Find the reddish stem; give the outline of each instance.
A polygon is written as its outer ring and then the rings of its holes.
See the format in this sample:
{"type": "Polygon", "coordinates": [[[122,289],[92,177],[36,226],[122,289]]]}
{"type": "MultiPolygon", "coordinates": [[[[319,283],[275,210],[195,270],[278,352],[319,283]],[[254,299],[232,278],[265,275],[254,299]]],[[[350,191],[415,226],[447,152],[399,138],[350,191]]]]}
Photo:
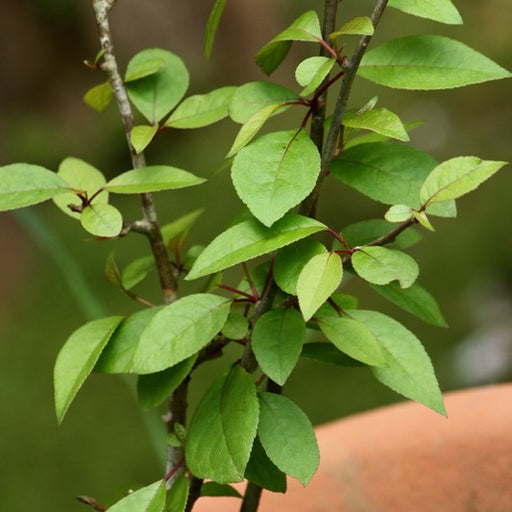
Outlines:
{"type": "Polygon", "coordinates": [[[174,467],[165,475],[164,479],[166,482],[170,480],[172,477],[185,462],[185,460],[183,456],[174,467]]]}

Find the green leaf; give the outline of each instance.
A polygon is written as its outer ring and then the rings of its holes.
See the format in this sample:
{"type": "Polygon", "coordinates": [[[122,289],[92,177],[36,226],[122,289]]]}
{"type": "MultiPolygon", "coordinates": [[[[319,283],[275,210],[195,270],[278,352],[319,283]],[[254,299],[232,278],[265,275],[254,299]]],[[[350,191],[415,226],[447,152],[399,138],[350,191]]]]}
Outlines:
{"type": "Polygon", "coordinates": [[[140,375],[137,382],[137,390],[138,400],[141,407],[147,409],[151,409],[157,407],[168,398],[190,373],[198,356],[194,355],[170,368],[153,374],[144,375],[140,375]]]}
{"type": "Polygon", "coordinates": [[[463,21],[456,7],[452,4],[451,0],[389,0],[389,6],[402,11],[406,13],[448,24],[462,24],[463,21]]]}
{"type": "Polygon", "coordinates": [[[435,231],[435,230],[430,221],[425,211],[419,211],[413,210],[412,213],[414,217],[422,226],[431,231],[435,231]]]}
{"type": "Polygon", "coordinates": [[[198,177],[187,171],[170,166],[162,165],[155,165],[131,170],[121,174],[111,180],[105,185],[105,189],[115,193],[126,194],[144,193],[183,188],[197,185],[205,182],[205,179],[198,177]]]}
{"type": "Polygon", "coordinates": [[[323,304],[316,313],[315,316],[318,318],[335,316],[333,317],[340,317],[340,310],[355,309],[358,307],[358,301],[357,297],[350,295],[342,293],[336,292],[329,297],[329,301],[323,304]]]}
{"type": "Polygon", "coordinates": [[[446,415],[442,397],[431,362],[424,348],[416,336],[399,323],[384,314],[372,311],[353,310],[348,312],[350,316],[368,326],[373,332],[387,352],[388,367],[378,368],[372,368],[371,371],[380,382],[406,397],[421,403],[441,414],[446,415]]]}
{"type": "Polygon", "coordinates": [[[369,17],[361,16],[363,17],[357,17],[350,20],[346,23],[337,31],[329,35],[329,40],[333,40],[341,36],[346,35],[373,35],[374,31],[374,27],[369,17]]]}
{"type": "Polygon", "coordinates": [[[394,205],[388,209],[384,216],[385,220],[392,223],[399,223],[405,221],[409,219],[413,216],[413,212],[411,208],[405,205],[400,204],[398,205],[394,205]]]}
{"type": "Polygon", "coordinates": [[[95,367],[95,371],[105,373],[126,373],[133,372],[133,359],[141,334],[145,328],[153,318],[164,306],[159,306],[153,308],[145,309],[137,312],[127,317],[114,332],[108,344],[103,351],[95,367]]]}
{"type": "Polygon", "coordinates": [[[83,98],[84,102],[90,107],[99,112],[103,112],[107,109],[111,102],[113,97],[113,93],[111,85],[109,81],[103,83],[93,87],[86,92],[83,98]]]}
{"type": "Polygon", "coordinates": [[[430,293],[417,283],[405,289],[401,288],[397,282],[393,282],[386,285],[372,285],[373,289],[399,307],[420,318],[426,322],[439,327],[448,327],[434,298],[430,293]]]}
{"type": "MultiPolygon", "coordinates": [[[[264,81],[256,81],[247,83],[237,88],[231,99],[229,106],[229,114],[232,120],[238,123],[244,124],[259,111],[265,107],[272,105],[282,105],[286,103],[300,100],[300,97],[294,92],[278,84],[264,81]]],[[[282,106],[280,112],[286,110],[287,106],[282,106]]]]}
{"type": "Polygon", "coordinates": [[[69,406],[87,377],[93,369],[102,351],[108,342],[114,331],[124,317],[118,316],[113,316],[86,323],[77,330],[73,332],[59,352],[55,365],[54,372],[55,404],[58,422],[61,422],[69,406]]]}
{"type": "Polygon", "coordinates": [[[118,236],[123,226],[123,221],[121,213],[113,206],[109,204],[99,203],[94,203],[83,209],[80,219],[82,227],[87,231],[92,234],[99,237],[114,237],[118,236]]]}
{"type": "Polygon", "coordinates": [[[248,319],[244,316],[238,313],[231,313],[228,318],[221,331],[221,332],[226,338],[234,340],[239,340],[245,338],[248,332],[249,328],[249,324],[248,319]]]}
{"type": "Polygon", "coordinates": [[[379,84],[394,88],[405,89],[419,89],[426,90],[447,89],[511,77],[511,73],[498,65],[491,60],[462,43],[443,36],[433,35],[414,35],[390,41],[366,53],[357,72],[360,76],[379,84]]]}
{"type": "Polygon", "coordinates": [[[293,309],[275,309],[264,314],[255,322],[251,340],[251,344],[256,358],[263,372],[280,385],[284,385],[290,374],[298,361],[306,335],[306,325],[299,312],[293,309]]]}
{"type": "MultiPolygon", "coordinates": [[[[80,159],[72,157],[68,157],[62,161],[57,174],[74,189],[83,192],[90,198],[104,186],[106,182],[104,175],[97,169],[88,163],[80,159]]],[[[75,193],[69,192],[52,198],[57,207],[65,213],[73,218],[80,219],[80,213],[72,211],[69,207],[70,204],[81,206],[81,200],[75,193]]],[[[104,204],[108,203],[108,192],[103,191],[94,197],[93,204],[104,204]]]]}
{"type": "Polygon", "coordinates": [[[211,479],[219,483],[242,481],[250,455],[258,424],[259,409],[255,386],[250,375],[236,364],[228,374],[217,378],[199,403],[190,424],[185,451],[187,466],[196,477],[211,479]]]}
{"type": "Polygon", "coordinates": [[[137,108],[151,124],[157,123],[179,102],[184,95],[189,85],[189,74],[182,60],[172,53],[161,49],[155,48],[141,51],[131,59],[128,65],[125,78],[127,90],[130,99],[137,108]]]}
{"type": "Polygon", "coordinates": [[[274,222],[283,217],[285,213],[298,204],[311,192],[315,185],[320,171],[320,156],[317,148],[304,130],[298,132],[288,131],[269,133],[257,139],[238,153],[233,162],[231,173],[233,184],[240,199],[247,205],[252,214],[267,226],[271,226],[274,222]],[[255,167],[259,172],[254,172],[255,167]]]}
{"type": "Polygon", "coordinates": [[[285,292],[294,295],[298,295],[296,290],[298,278],[304,267],[314,256],[326,253],[327,249],[319,242],[310,238],[306,238],[279,250],[276,254],[274,266],[274,278],[278,286],[285,292]]]}
{"type": "Polygon", "coordinates": [[[17,208],[28,206],[42,202],[60,194],[66,193],[71,189],[70,185],[54,172],[40,166],[20,163],[0,167],[0,181],[1,185],[0,194],[0,211],[4,211],[17,208]]]}
{"type": "Polygon", "coordinates": [[[315,313],[318,309],[340,285],[343,274],[342,262],[340,256],[333,252],[316,255],[305,265],[300,274],[297,283],[297,293],[300,308],[305,320],[308,321],[315,313]]]}
{"type": "Polygon", "coordinates": [[[134,368],[137,373],[141,374],[157,372],[173,366],[196,353],[210,342],[223,326],[229,313],[230,302],[223,297],[210,294],[194,294],[185,297],[165,307],[154,316],[141,335],[134,357],[134,368]]]}
{"type": "Polygon", "coordinates": [[[180,217],[174,221],[163,226],[161,230],[162,232],[162,236],[166,245],[168,245],[171,240],[189,231],[193,225],[202,214],[205,210],[201,208],[191,212],[180,217]]]}
{"type": "Polygon", "coordinates": [[[155,261],[153,255],[142,257],[133,261],[124,268],[121,274],[121,282],[124,289],[128,290],[132,288],[140,282],[145,279],[149,272],[155,268],[155,261]]]}
{"type": "Polygon", "coordinates": [[[184,512],[187,504],[189,492],[189,480],[186,475],[179,475],[173,483],[171,488],[167,494],[167,505],[166,512],[184,512]]]}
{"type": "Polygon", "coordinates": [[[374,366],[387,366],[388,362],[386,356],[379,342],[369,328],[362,323],[349,318],[333,317],[324,317],[318,320],[318,325],[325,336],[341,351],[353,358],[366,364],[374,366]]]}
{"type": "Polygon", "coordinates": [[[397,115],[385,108],[380,108],[367,111],[348,119],[344,119],[343,123],[346,127],[360,129],[365,129],[392,138],[403,141],[409,141],[409,137],[405,128],[400,119],[397,115]]]}
{"type": "Polygon", "coordinates": [[[323,224],[315,220],[295,214],[289,213],[282,219],[269,228],[254,219],[245,221],[230,228],[219,235],[208,245],[196,260],[185,280],[191,280],[226,269],[240,263],[283,247],[312,234],[326,229],[323,224]]]}
{"type": "Polygon", "coordinates": [[[110,283],[116,287],[122,289],[123,287],[121,280],[120,272],[115,259],[115,251],[111,251],[107,257],[105,267],[105,274],[110,283]]]}
{"type": "Polygon", "coordinates": [[[203,482],[201,489],[201,497],[231,497],[242,498],[242,495],[232,486],[228,484],[221,484],[211,481],[203,482]]]}
{"type": "Polygon", "coordinates": [[[301,356],[310,359],[325,363],[332,364],[340,366],[359,367],[363,365],[359,360],[354,359],[342,352],[331,343],[329,342],[313,342],[304,344],[301,356]]]}
{"type": "Polygon", "coordinates": [[[306,414],[294,403],[284,396],[263,391],[260,395],[260,417],[258,431],[260,441],[268,457],[280,470],[293,477],[298,479],[304,486],[308,484],[317,469],[319,462],[319,453],[314,430],[306,414]]]}
{"type": "MultiPolygon", "coordinates": [[[[419,191],[425,179],[438,163],[428,155],[410,146],[394,143],[383,142],[359,145],[347,150],[331,164],[331,172],[338,179],[374,200],[388,205],[403,204],[415,209],[420,209],[419,191]]],[[[451,201],[428,208],[428,214],[451,217],[456,215],[455,203],[451,201]]]]}
{"type": "Polygon", "coordinates": [[[508,162],[498,161],[484,161],[476,157],[457,157],[444,162],[437,166],[427,177],[420,190],[420,203],[425,204],[436,203],[458,198],[474,190],[482,183],[489,178],[504,166],[508,162]]]}
{"type": "Polygon", "coordinates": [[[210,13],[207,23],[205,32],[204,51],[204,55],[208,60],[211,56],[212,50],[216,32],[226,5],[227,0],[215,0],[215,3],[210,13]]]}
{"type": "Polygon", "coordinates": [[[108,512],[163,512],[164,510],[166,494],[166,488],[165,481],[159,479],[159,481],[133,492],[108,508],[108,512]]]}
{"type": "Polygon", "coordinates": [[[304,13],[298,18],[286,29],[274,38],[261,49],[254,58],[259,67],[268,75],[272,73],[281,63],[287,55],[292,41],[296,41],[317,42],[321,41],[322,37],[319,19],[315,11],[310,10],[304,13]]]}
{"type": "Polygon", "coordinates": [[[251,455],[245,473],[245,478],[249,481],[265,489],[275,492],[285,493],[287,489],[287,484],[286,475],[276,467],[266,454],[257,436],[253,445],[251,455]]]}
{"type": "Polygon", "coordinates": [[[400,251],[378,246],[364,247],[352,254],[352,264],[354,269],[359,276],[370,283],[382,285],[387,284],[394,280],[398,280],[402,288],[407,288],[412,285],[418,276],[419,272],[419,268],[416,262],[408,255],[400,251]]]}
{"type": "Polygon", "coordinates": [[[131,142],[137,153],[140,153],[146,149],[153,139],[159,128],[158,123],[153,125],[142,125],[134,126],[130,134],[130,138],[131,142]]]}
{"type": "Polygon", "coordinates": [[[233,95],[237,88],[232,86],[217,89],[205,94],[192,96],[187,98],[182,102],[165,122],[165,126],[173,128],[189,129],[203,127],[214,123],[228,116],[228,107],[233,95]]]}
{"type": "Polygon", "coordinates": [[[295,76],[298,83],[305,88],[300,95],[305,97],[313,93],[322,83],[332,69],[335,63],[335,59],[321,56],[314,56],[306,59],[299,64],[295,72],[295,76]]]}

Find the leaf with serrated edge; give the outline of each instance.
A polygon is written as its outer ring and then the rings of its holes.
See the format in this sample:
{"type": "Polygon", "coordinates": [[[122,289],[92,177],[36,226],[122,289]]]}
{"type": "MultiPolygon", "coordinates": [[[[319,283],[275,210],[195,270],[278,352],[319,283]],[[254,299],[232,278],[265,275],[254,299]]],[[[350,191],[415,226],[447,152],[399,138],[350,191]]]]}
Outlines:
{"type": "Polygon", "coordinates": [[[123,318],[122,316],[112,316],[87,323],[72,333],[58,354],[54,370],[55,405],[58,421],[61,422],[69,406],[87,377],[93,369],[102,351],[108,342],[114,331],[123,318]]]}
{"type": "Polygon", "coordinates": [[[371,311],[354,310],[347,312],[351,317],[367,325],[373,332],[383,347],[387,351],[388,367],[378,368],[371,368],[372,373],[380,382],[406,397],[421,403],[445,416],[446,414],[442,397],[431,362],[424,348],[416,336],[397,321],[379,312],[371,311]]]}
{"type": "Polygon", "coordinates": [[[166,488],[165,481],[161,480],[137,490],[131,493],[107,509],[110,512],[163,512],[164,510],[166,497],[166,488]]]}
{"type": "Polygon", "coordinates": [[[199,256],[185,279],[190,280],[220,271],[283,247],[312,234],[326,229],[325,225],[313,219],[290,213],[269,228],[265,226],[255,219],[249,220],[233,226],[216,237],[204,250],[199,256]]]}
{"type": "Polygon", "coordinates": [[[402,11],[406,13],[448,24],[462,24],[463,21],[458,11],[452,3],[451,0],[389,0],[389,6],[402,11]]]}
{"type": "Polygon", "coordinates": [[[187,504],[189,492],[189,486],[190,486],[188,477],[185,475],[180,475],[173,483],[171,488],[167,496],[167,505],[166,512],[184,512],[187,504]]]}
{"type": "Polygon", "coordinates": [[[153,125],[142,125],[134,126],[130,134],[130,138],[131,142],[137,153],[140,153],[145,150],[148,145],[150,144],[158,130],[158,123],[153,125]]]}
{"type": "Polygon", "coordinates": [[[142,333],[134,356],[133,369],[138,374],[152,373],[166,369],[193,355],[210,342],[223,326],[229,313],[230,301],[225,298],[211,294],[194,294],[182,298],[159,311],[142,333]]]}
{"type": "Polygon", "coordinates": [[[409,141],[409,137],[405,128],[400,119],[397,115],[385,108],[378,108],[380,109],[369,110],[344,121],[343,123],[346,127],[369,130],[382,135],[402,141],[409,141]]]}
{"type": "Polygon", "coordinates": [[[197,407],[189,427],[185,449],[185,455],[187,466],[196,477],[211,479],[219,483],[237,482],[242,480],[250,455],[258,424],[259,408],[255,385],[250,375],[236,364],[228,373],[217,378],[201,400],[197,407]]]}
{"type": "Polygon", "coordinates": [[[84,208],[81,214],[80,221],[83,228],[90,233],[99,237],[114,237],[118,236],[123,226],[123,221],[121,213],[113,206],[109,204],[99,203],[92,203],[91,205],[84,208]]]}

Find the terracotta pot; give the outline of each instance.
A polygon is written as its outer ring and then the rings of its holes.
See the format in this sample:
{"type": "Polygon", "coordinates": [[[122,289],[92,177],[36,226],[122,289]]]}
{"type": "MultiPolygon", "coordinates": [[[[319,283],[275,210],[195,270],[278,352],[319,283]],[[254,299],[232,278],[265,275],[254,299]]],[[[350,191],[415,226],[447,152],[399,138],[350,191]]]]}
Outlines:
{"type": "MultiPolygon", "coordinates": [[[[260,512],[321,512],[325,511],[364,512],[512,512],[512,384],[505,384],[445,394],[449,420],[440,416],[420,405],[409,402],[384,408],[321,426],[316,429],[321,455],[319,470],[307,488],[303,488],[297,481],[289,479],[289,492],[285,495],[263,492],[260,512]]],[[[239,510],[240,500],[233,498],[200,498],[193,512],[234,512],[239,510]]]]}

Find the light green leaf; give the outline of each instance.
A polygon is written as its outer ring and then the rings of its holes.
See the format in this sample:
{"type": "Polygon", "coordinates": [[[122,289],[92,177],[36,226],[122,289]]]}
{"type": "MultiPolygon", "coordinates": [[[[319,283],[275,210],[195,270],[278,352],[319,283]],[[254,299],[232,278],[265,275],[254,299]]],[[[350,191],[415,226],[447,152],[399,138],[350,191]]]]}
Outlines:
{"type": "Polygon", "coordinates": [[[482,183],[489,178],[504,166],[508,162],[498,161],[484,161],[476,157],[457,157],[444,162],[438,165],[427,177],[420,190],[420,202],[423,204],[430,204],[458,198],[474,190],[482,183]]]}
{"type": "Polygon", "coordinates": [[[167,494],[167,505],[166,512],[184,512],[186,508],[189,492],[189,478],[185,475],[180,475],[173,483],[171,488],[167,494]]]}
{"type": "Polygon", "coordinates": [[[316,220],[290,213],[277,222],[270,229],[254,219],[245,221],[230,228],[215,238],[204,250],[196,260],[186,279],[190,280],[220,271],[256,257],[273,251],[327,228],[316,220]]]}
{"type": "Polygon", "coordinates": [[[412,210],[409,206],[398,204],[399,205],[394,205],[388,209],[384,216],[385,220],[389,222],[396,223],[402,222],[408,220],[413,216],[412,210]]]}
{"type": "Polygon", "coordinates": [[[394,280],[398,280],[402,288],[407,288],[412,285],[418,276],[419,272],[419,268],[416,262],[408,255],[400,251],[378,246],[364,247],[356,251],[352,256],[352,264],[354,269],[360,277],[371,283],[383,285],[388,283],[394,280]]]}
{"type": "Polygon", "coordinates": [[[357,17],[350,20],[346,23],[337,31],[329,35],[329,40],[333,40],[341,36],[346,35],[373,35],[374,31],[374,27],[369,17],[361,16],[363,17],[357,17]]]}
{"type": "Polygon", "coordinates": [[[398,322],[381,313],[370,311],[355,310],[348,312],[350,316],[366,325],[371,329],[386,351],[389,366],[384,368],[371,368],[372,373],[380,382],[406,397],[421,403],[442,414],[446,415],[442,397],[431,362],[424,348],[415,335],[398,322]]]}
{"type": "Polygon", "coordinates": [[[307,238],[279,250],[276,254],[274,265],[274,278],[278,286],[285,292],[293,295],[297,294],[296,288],[299,276],[306,263],[312,259],[315,255],[326,253],[327,249],[319,242],[310,238],[307,238]]]}
{"type": "Polygon", "coordinates": [[[318,309],[340,285],[343,274],[343,269],[340,256],[333,252],[316,255],[304,266],[299,276],[297,283],[297,293],[300,308],[305,320],[308,321],[315,313],[318,309]]]}
{"type": "Polygon", "coordinates": [[[248,319],[244,316],[238,313],[231,313],[228,318],[221,331],[221,332],[226,338],[234,340],[239,340],[245,338],[248,332],[249,328],[249,324],[248,319]]]}
{"type": "Polygon", "coordinates": [[[172,53],[161,49],[155,48],[141,51],[130,60],[126,73],[127,91],[130,99],[137,108],[151,124],[158,123],[181,99],[187,90],[189,82],[189,74],[182,60],[172,53]]]}
{"type": "Polygon", "coordinates": [[[61,422],[69,406],[87,377],[93,369],[102,351],[108,342],[114,331],[123,318],[122,316],[113,316],[86,323],[73,333],[68,339],[58,354],[54,369],[55,406],[58,422],[61,422]]]}
{"type": "MultiPolygon", "coordinates": [[[[247,83],[237,88],[231,99],[229,106],[229,114],[232,120],[238,123],[245,124],[255,114],[263,108],[272,105],[280,105],[295,101],[300,101],[300,97],[294,92],[280,85],[271,82],[261,81],[247,83]]],[[[280,112],[286,110],[287,106],[281,106],[280,112]]]]}
{"type": "Polygon", "coordinates": [[[145,279],[149,272],[155,268],[155,261],[153,255],[142,257],[133,261],[124,268],[121,274],[121,281],[124,289],[128,290],[132,288],[140,282],[145,279]]]}
{"type": "Polygon", "coordinates": [[[153,139],[159,128],[158,123],[153,125],[142,125],[134,126],[130,134],[130,138],[131,142],[137,153],[143,152],[153,139]]]}
{"type": "Polygon", "coordinates": [[[189,129],[203,127],[214,123],[228,116],[228,107],[232,97],[237,88],[232,86],[228,86],[214,90],[206,94],[192,96],[187,98],[182,102],[165,122],[165,126],[173,128],[189,129]]]}
{"type": "MultiPolygon", "coordinates": [[[[88,163],[80,159],[72,157],[68,157],[62,161],[57,174],[70,185],[73,189],[85,192],[89,199],[104,186],[106,182],[104,175],[97,169],[88,163]]],[[[65,213],[73,218],[80,219],[80,213],[72,211],[69,207],[70,204],[81,206],[81,199],[74,193],[69,193],[61,194],[53,198],[53,200],[57,207],[65,213]]],[[[108,203],[108,192],[103,191],[94,197],[93,204],[108,203]]]]}
{"type": "Polygon", "coordinates": [[[435,231],[435,230],[430,221],[425,211],[419,211],[413,210],[412,213],[414,217],[422,226],[431,231],[435,231]]]}
{"type": "Polygon", "coordinates": [[[448,24],[462,24],[463,21],[458,11],[451,1],[452,0],[389,0],[389,6],[402,11],[406,13],[448,24]]]}
{"type": "Polygon", "coordinates": [[[266,454],[257,436],[253,445],[251,455],[245,473],[245,478],[249,481],[265,489],[275,492],[286,493],[287,485],[286,475],[276,467],[266,454]]]}
{"type": "Polygon", "coordinates": [[[306,414],[294,403],[284,396],[263,391],[260,395],[260,417],[258,431],[260,441],[268,457],[280,470],[297,479],[305,486],[312,478],[319,464],[319,453],[314,430],[306,414]]]}
{"type": "Polygon", "coordinates": [[[267,226],[271,226],[274,222],[283,217],[285,213],[302,201],[314,189],[320,170],[320,156],[317,148],[304,130],[297,132],[295,130],[270,133],[259,138],[241,150],[234,159],[231,173],[233,184],[239,197],[248,207],[252,214],[267,226]]]}
{"type": "MultiPolygon", "coordinates": [[[[381,142],[355,146],[347,150],[331,164],[331,172],[338,179],[374,200],[388,205],[403,204],[415,209],[420,209],[419,191],[425,179],[438,163],[428,155],[410,146],[394,143],[381,142]]],[[[454,217],[456,213],[455,203],[452,201],[433,206],[427,210],[429,214],[450,217],[454,217]]]]}
{"type": "Polygon", "coordinates": [[[298,18],[286,29],[274,38],[261,49],[254,58],[259,67],[268,75],[270,74],[279,66],[286,56],[291,45],[291,41],[296,41],[319,42],[322,38],[320,24],[317,13],[311,10],[304,13],[298,18]]]}
{"type": "Polygon", "coordinates": [[[121,213],[112,205],[101,203],[94,203],[83,209],[80,219],[82,227],[87,231],[95,236],[102,237],[115,237],[119,235],[123,225],[123,221],[121,213]]]}
{"type": "Polygon", "coordinates": [[[304,344],[301,356],[310,359],[325,363],[341,366],[356,367],[363,366],[363,363],[354,359],[342,352],[331,343],[329,342],[313,342],[304,344]]]}
{"type": "Polygon", "coordinates": [[[251,341],[251,345],[257,360],[263,372],[280,385],[284,385],[290,374],[298,361],[306,335],[306,325],[299,312],[293,309],[275,309],[263,314],[254,325],[251,341]]]}
{"type": "Polygon", "coordinates": [[[103,83],[93,87],[86,92],[83,98],[84,102],[90,107],[99,112],[103,112],[107,109],[111,102],[113,97],[113,93],[111,85],[109,81],[103,83]]]}
{"type": "Polygon", "coordinates": [[[358,307],[358,301],[357,297],[350,295],[338,292],[336,292],[329,297],[330,300],[322,305],[316,313],[315,316],[318,318],[335,316],[333,317],[340,317],[340,310],[355,309],[358,307]]]}
{"type": "Polygon", "coordinates": [[[190,229],[201,215],[204,211],[204,208],[200,208],[182,216],[170,223],[169,223],[162,227],[162,236],[166,245],[168,245],[171,240],[182,235],[190,230],[190,229]]]}
{"type": "Polygon", "coordinates": [[[379,342],[369,328],[362,323],[352,319],[330,316],[332,317],[324,317],[318,320],[318,324],[324,335],[341,351],[353,358],[366,364],[374,366],[387,366],[388,362],[385,354],[379,342]]]}
{"type": "Polygon", "coordinates": [[[300,95],[305,97],[314,92],[328,75],[335,63],[335,59],[321,56],[314,56],[306,59],[299,64],[295,72],[295,77],[298,83],[305,88],[300,95]]]}
{"type": "Polygon", "coordinates": [[[431,90],[446,89],[511,77],[512,74],[486,57],[460,42],[443,36],[433,35],[414,35],[387,42],[376,48],[367,52],[363,58],[358,71],[359,75],[379,84],[394,88],[431,90]]]}
{"type": "Polygon", "coordinates": [[[311,79],[305,88],[301,92],[301,97],[306,97],[314,93],[321,85],[328,76],[333,67],[335,63],[335,60],[331,58],[324,62],[311,79]]]}
{"type": "Polygon", "coordinates": [[[164,510],[166,495],[166,488],[165,481],[160,480],[150,485],[142,488],[128,495],[107,509],[110,512],[163,512],[164,510]]]}
{"type": "Polygon", "coordinates": [[[242,481],[250,455],[258,424],[259,409],[255,386],[250,375],[236,364],[227,375],[223,375],[215,380],[198,405],[190,424],[185,450],[186,464],[195,477],[211,479],[219,483],[242,481]]]}
{"type": "Polygon", "coordinates": [[[409,141],[409,137],[405,128],[400,119],[397,115],[385,108],[381,108],[367,111],[344,120],[343,123],[346,127],[360,129],[365,129],[392,138],[403,141],[409,141]]]}
{"type": "Polygon", "coordinates": [[[448,327],[440,311],[438,304],[432,295],[420,285],[416,283],[405,289],[401,288],[397,282],[392,282],[384,286],[372,285],[373,289],[399,307],[420,318],[426,322],[439,327],[448,327]]]}
{"type": "Polygon", "coordinates": [[[232,486],[228,484],[221,484],[211,481],[203,482],[201,489],[201,497],[231,497],[242,498],[242,495],[232,486]]]}
{"type": "Polygon", "coordinates": [[[133,363],[135,372],[140,374],[153,373],[173,366],[196,353],[210,342],[223,326],[229,313],[230,301],[222,297],[210,294],[194,294],[182,298],[159,311],[146,327],[141,336],[134,357],[133,363]]]}
{"type": "Polygon", "coordinates": [[[1,185],[0,194],[0,211],[4,211],[17,208],[28,206],[39,203],[58,195],[68,192],[72,187],[57,174],[45,168],[35,165],[20,163],[0,167],[0,181],[1,185]]]}
{"type": "Polygon", "coordinates": [[[215,0],[215,2],[208,19],[205,31],[204,52],[205,57],[208,59],[211,57],[212,50],[216,32],[226,5],[227,0],[215,0]]]}
{"type": "Polygon", "coordinates": [[[115,193],[124,194],[144,193],[183,188],[197,185],[206,181],[205,179],[198,177],[187,171],[170,166],[162,165],[155,165],[128,171],[119,175],[110,181],[105,185],[105,189],[115,193]]]}

